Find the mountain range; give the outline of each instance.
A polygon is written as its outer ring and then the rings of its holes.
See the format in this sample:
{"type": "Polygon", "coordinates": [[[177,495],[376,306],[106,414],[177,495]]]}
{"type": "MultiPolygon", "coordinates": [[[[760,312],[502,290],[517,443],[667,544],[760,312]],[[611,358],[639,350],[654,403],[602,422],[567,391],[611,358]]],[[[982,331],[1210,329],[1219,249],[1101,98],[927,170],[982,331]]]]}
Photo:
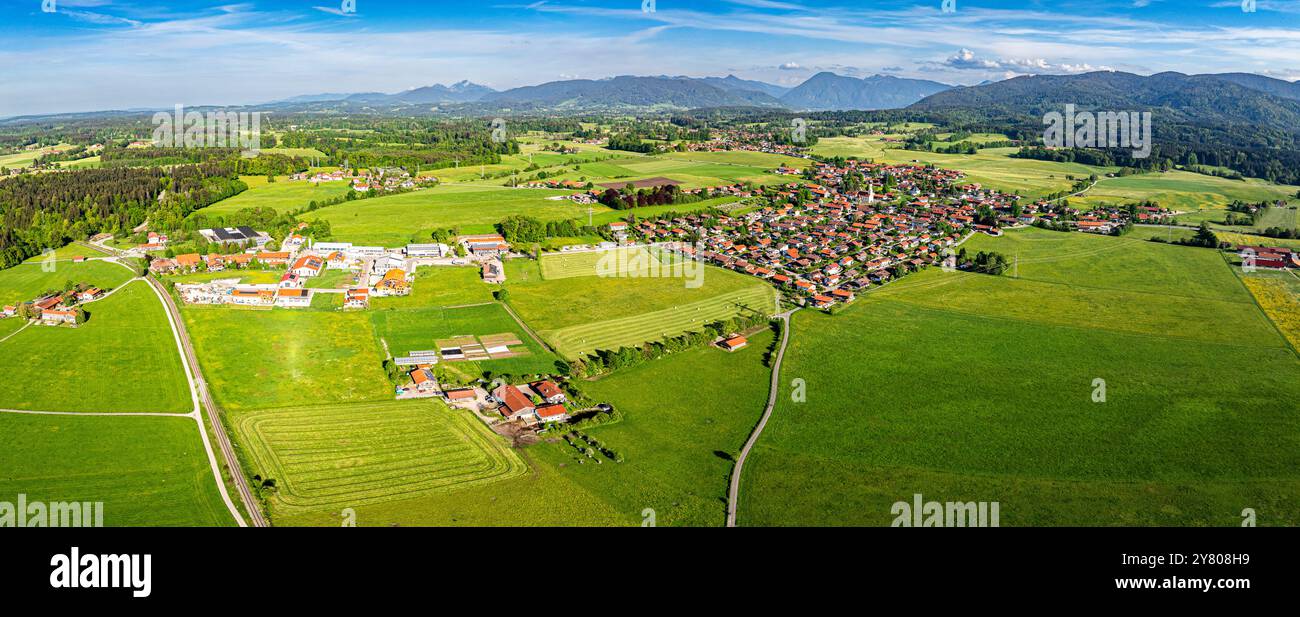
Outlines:
{"type": "Polygon", "coordinates": [[[934,94],[910,105],[909,109],[924,111],[959,111],[965,115],[988,118],[1011,115],[1038,117],[1052,111],[1061,111],[1065,104],[1074,104],[1079,110],[1130,111],[1152,111],[1162,124],[1186,124],[1202,126],[1244,126],[1258,129],[1273,128],[1294,132],[1300,127],[1300,84],[1252,74],[1194,75],[1168,72],[1145,76],[1122,72],[1094,72],[1085,74],[1024,76],[982,86],[957,88],[934,94]]]}
{"type": "Polygon", "coordinates": [[[832,73],[821,73],[794,88],[735,77],[623,76],[597,80],[563,80],[499,91],[466,81],[449,86],[435,85],[394,94],[376,92],[343,94],[339,93],[296,96],[276,103],[291,106],[329,104],[393,107],[433,104],[472,104],[482,107],[510,109],[517,108],[564,110],[584,110],[601,109],[751,107],[807,111],[889,109],[903,107],[952,87],[935,82],[878,75],[863,79],[840,76],[832,73]]]}

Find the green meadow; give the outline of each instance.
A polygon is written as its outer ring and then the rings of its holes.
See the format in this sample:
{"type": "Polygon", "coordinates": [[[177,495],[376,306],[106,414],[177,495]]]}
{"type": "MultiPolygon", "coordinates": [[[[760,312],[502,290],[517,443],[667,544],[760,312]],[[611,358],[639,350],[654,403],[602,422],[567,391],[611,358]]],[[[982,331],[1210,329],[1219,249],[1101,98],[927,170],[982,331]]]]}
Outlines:
{"type": "Polygon", "coordinates": [[[349,182],[345,181],[321,183],[317,184],[304,181],[291,181],[284,177],[278,177],[276,182],[268,183],[265,176],[244,176],[240,178],[248,185],[249,189],[239,194],[196,211],[189,216],[228,216],[246,208],[269,208],[281,213],[306,209],[312,201],[325,201],[345,195],[352,190],[349,182]]]}
{"type": "Polygon", "coordinates": [[[685,278],[626,278],[579,276],[546,280],[536,262],[507,262],[511,305],[524,320],[564,356],[572,358],[599,349],[617,349],[700,329],[706,323],[754,311],[772,314],[776,307],[776,289],[759,279],[711,267],[705,268],[702,286],[690,288],[685,278]]]}
{"type": "Polygon", "coordinates": [[[231,526],[235,523],[221,498],[195,422],[192,418],[53,416],[0,414],[0,501],[16,502],[18,494],[25,494],[28,502],[57,502],[80,501],[103,502],[103,524],[107,527],[146,526],[231,526]]]}
{"type": "Polygon", "coordinates": [[[33,300],[44,291],[62,291],[68,282],[89,284],[104,289],[110,289],[122,285],[132,278],[132,272],[123,266],[104,261],[88,261],[75,264],[56,254],[52,269],[42,264],[42,258],[38,257],[8,269],[0,270],[0,305],[11,305],[33,300]]]}
{"type": "Polygon", "coordinates": [[[622,464],[605,459],[597,466],[566,443],[545,443],[534,448],[539,457],[563,468],[565,475],[615,506],[618,510],[639,518],[645,509],[652,509],[658,526],[720,526],[725,523],[728,480],[736,457],[766,405],[770,372],[762,358],[774,339],[770,331],[752,337],[750,346],[732,354],[715,348],[694,349],[581,385],[589,397],[614,405],[623,415],[623,421],[585,431],[626,458],[622,464]]]}
{"type": "Polygon", "coordinates": [[[927,501],[999,501],[1003,526],[1117,525],[1238,526],[1242,508],[1256,508],[1261,525],[1300,524],[1293,505],[1300,494],[1300,420],[1279,402],[1300,398],[1300,361],[1215,251],[1107,238],[1029,230],[974,242],[968,248],[1021,253],[1020,279],[929,270],[867,295],[841,314],[797,313],[775,414],[746,469],[739,512],[741,525],[890,525],[892,504],[922,493],[927,501]],[[793,382],[803,379],[805,402],[795,402],[793,382]]]}
{"type": "Polygon", "coordinates": [[[1072,206],[1084,208],[1101,204],[1122,204],[1147,200],[1152,200],[1171,210],[1188,214],[1177,217],[1181,222],[1195,224],[1205,220],[1217,221],[1223,219],[1228,204],[1236,200],[1255,202],[1294,198],[1298,188],[1271,184],[1258,179],[1235,180],[1183,171],[1170,171],[1117,177],[1102,178],[1085,196],[1069,199],[1072,206]]]}
{"type": "Polygon", "coordinates": [[[206,377],[218,404],[229,411],[349,403],[392,399],[392,387],[382,370],[383,357],[374,340],[368,315],[360,312],[269,310],[259,310],[229,307],[184,306],[183,315],[206,377]]]}
{"type": "MultiPolygon", "coordinates": [[[[568,200],[547,198],[571,194],[564,191],[457,185],[433,188],[400,195],[362,200],[322,209],[305,215],[309,219],[330,221],[333,237],[360,244],[400,246],[415,240],[427,242],[431,232],[440,229],[459,229],[463,233],[494,233],[496,224],[511,215],[527,215],[544,221],[574,219],[586,216],[588,209],[568,200]]],[[[597,212],[605,211],[605,207],[596,207],[597,212]]]]}
{"type": "Polygon", "coordinates": [[[78,327],[33,325],[0,344],[0,373],[6,377],[0,385],[0,408],[74,412],[190,412],[193,404],[174,336],[161,303],[149,286],[142,282],[134,282],[104,300],[85,305],[90,320],[78,327]]]}
{"type": "Polygon", "coordinates": [[[376,297],[371,299],[371,306],[377,309],[396,308],[435,308],[461,306],[494,302],[492,292],[496,288],[482,281],[479,267],[440,267],[422,267],[417,270],[411,294],[403,297],[376,297]]]}

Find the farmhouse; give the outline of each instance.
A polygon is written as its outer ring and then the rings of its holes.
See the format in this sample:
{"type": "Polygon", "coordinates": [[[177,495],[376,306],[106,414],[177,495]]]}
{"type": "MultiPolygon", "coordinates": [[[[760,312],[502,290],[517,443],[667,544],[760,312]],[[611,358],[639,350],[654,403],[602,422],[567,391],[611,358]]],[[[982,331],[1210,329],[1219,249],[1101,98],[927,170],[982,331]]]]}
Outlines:
{"type": "Polygon", "coordinates": [[[503,385],[493,391],[493,398],[500,402],[500,414],[508,420],[522,420],[528,422],[535,419],[536,405],[515,386],[511,385],[503,385]]]}
{"type": "Polygon", "coordinates": [[[202,259],[200,255],[196,253],[191,253],[189,254],[178,255],[174,258],[178,269],[189,271],[197,269],[202,259]]]}
{"type": "Polygon", "coordinates": [[[62,308],[57,309],[51,309],[43,310],[41,314],[41,322],[45,325],[53,325],[68,324],[75,325],[78,311],[74,309],[62,308]]]}
{"type": "Polygon", "coordinates": [[[535,413],[538,421],[545,423],[554,422],[567,422],[570,417],[565,406],[561,404],[549,404],[537,408],[535,413]]]}
{"type": "Polygon", "coordinates": [[[101,297],[104,293],[99,289],[94,287],[81,291],[78,295],[78,301],[83,303],[93,301],[101,297]]]}
{"type": "Polygon", "coordinates": [[[270,306],[274,305],[276,298],[276,290],[262,287],[237,287],[232,289],[229,295],[229,303],[237,305],[250,306],[270,306]]]}
{"type": "Polygon", "coordinates": [[[412,381],[417,391],[423,393],[436,393],[438,390],[438,384],[431,370],[424,368],[419,368],[411,373],[412,381]]]}
{"type": "Polygon", "coordinates": [[[553,382],[549,380],[546,380],[530,384],[530,388],[550,404],[557,404],[567,402],[567,398],[563,391],[553,382]]]}

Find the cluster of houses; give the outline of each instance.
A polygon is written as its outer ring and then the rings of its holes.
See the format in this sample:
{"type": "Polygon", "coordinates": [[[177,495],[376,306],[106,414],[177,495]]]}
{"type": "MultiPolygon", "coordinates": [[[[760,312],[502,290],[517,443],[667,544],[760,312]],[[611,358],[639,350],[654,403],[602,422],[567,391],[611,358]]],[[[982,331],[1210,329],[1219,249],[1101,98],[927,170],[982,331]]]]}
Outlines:
{"type": "Polygon", "coordinates": [[[740,216],[697,214],[627,223],[619,231],[653,242],[667,243],[670,250],[725,268],[766,279],[804,299],[808,304],[822,309],[853,301],[861,290],[886,283],[902,273],[936,263],[964,237],[975,231],[1000,236],[1002,227],[1033,222],[1034,205],[1020,207],[1020,197],[961,182],[960,172],[913,165],[890,165],[850,161],[843,167],[821,164],[815,166],[813,182],[787,184],[768,194],[772,205],[740,216]],[[979,212],[994,212],[996,220],[980,224],[979,212]],[[852,191],[843,188],[850,174],[859,180],[852,191]]]}
{"type": "Polygon", "coordinates": [[[514,385],[501,385],[491,392],[491,400],[498,405],[497,411],[506,421],[515,421],[530,425],[567,422],[571,417],[566,407],[567,397],[557,384],[547,379],[533,383],[514,385]]]}
{"type": "Polygon", "coordinates": [[[4,306],[0,318],[17,318],[26,317],[42,325],[53,326],[64,325],[77,326],[78,318],[82,313],[81,305],[99,299],[105,295],[104,291],[96,287],[83,284],[76,286],[64,293],[47,293],[38,298],[24,304],[4,306]]]}
{"type": "Polygon", "coordinates": [[[176,286],[184,301],[196,304],[229,304],[266,307],[299,308],[311,306],[313,296],[318,293],[343,293],[345,309],[368,309],[371,297],[407,296],[412,292],[413,274],[417,267],[453,255],[452,249],[444,244],[415,244],[396,249],[331,242],[313,243],[299,235],[291,234],[283,243],[284,251],[269,252],[252,249],[237,254],[183,254],[171,259],[158,259],[151,262],[150,269],[159,274],[185,273],[203,270],[214,272],[258,266],[265,268],[286,268],[279,282],[274,284],[240,284],[239,279],[217,280],[199,284],[176,286]],[[333,269],[351,272],[350,284],[341,289],[317,290],[308,288],[310,281],[333,269]]]}
{"type": "Polygon", "coordinates": [[[731,129],[723,131],[708,141],[702,142],[695,142],[687,144],[688,150],[694,152],[711,152],[744,151],[758,152],[802,158],[810,158],[803,148],[796,145],[775,143],[769,133],[738,129],[731,129]]]}
{"type": "Polygon", "coordinates": [[[289,177],[293,181],[306,181],[315,184],[334,182],[349,182],[353,189],[358,192],[381,191],[392,191],[400,189],[413,189],[426,184],[435,184],[438,179],[430,177],[421,178],[413,177],[404,167],[381,168],[375,172],[359,172],[355,170],[339,170],[313,173],[307,172],[295,174],[289,177]]]}

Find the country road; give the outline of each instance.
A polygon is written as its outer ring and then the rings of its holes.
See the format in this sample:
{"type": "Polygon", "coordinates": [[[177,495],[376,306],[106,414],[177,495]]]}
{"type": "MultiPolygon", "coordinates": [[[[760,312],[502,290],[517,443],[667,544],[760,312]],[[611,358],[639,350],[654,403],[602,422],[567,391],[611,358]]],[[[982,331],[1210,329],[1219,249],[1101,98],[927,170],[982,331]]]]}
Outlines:
{"type": "Polygon", "coordinates": [[[161,298],[176,327],[178,336],[192,372],[199,397],[205,410],[212,430],[240,496],[245,509],[256,527],[264,527],[268,526],[257,501],[254,497],[224,427],[222,420],[208,388],[186,327],[174,300],[161,283],[154,278],[146,279],[161,298]]]}
{"type": "Polygon", "coordinates": [[[775,359],[773,366],[768,403],[763,415],[740,453],[732,473],[728,498],[727,527],[736,527],[739,492],[740,482],[744,464],[749,454],[761,435],[773,412],[779,393],[781,383],[780,374],[784,356],[790,340],[791,322],[790,316],[800,309],[796,309],[777,316],[783,321],[782,332],[782,340],[775,359]]]}

